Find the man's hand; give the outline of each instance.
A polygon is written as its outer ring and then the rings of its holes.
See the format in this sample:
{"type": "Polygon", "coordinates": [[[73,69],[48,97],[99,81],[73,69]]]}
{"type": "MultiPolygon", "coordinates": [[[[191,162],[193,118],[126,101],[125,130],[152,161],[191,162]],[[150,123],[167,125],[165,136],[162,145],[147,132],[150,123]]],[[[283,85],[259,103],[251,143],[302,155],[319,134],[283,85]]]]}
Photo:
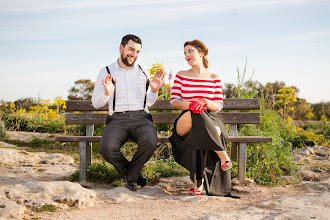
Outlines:
{"type": "Polygon", "coordinates": [[[164,71],[160,69],[161,70],[157,70],[154,77],[150,82],[150,86],[153,92],[157,92],[160,88],[162,86],[165,75],[164,76],[164,71]]]}
{"type": "MultiPolygon", "coordinates": [[[[102,83],[105,89],[105,93],[103,93],[107,96],[110,96],[114,90],[114,86],[115,87],[113,83],[112,82],[112,77],[109,73],[104,80],[102,78],[102,83]]],[[[116,80],[115,81],[116,83],[116,80]]]]}

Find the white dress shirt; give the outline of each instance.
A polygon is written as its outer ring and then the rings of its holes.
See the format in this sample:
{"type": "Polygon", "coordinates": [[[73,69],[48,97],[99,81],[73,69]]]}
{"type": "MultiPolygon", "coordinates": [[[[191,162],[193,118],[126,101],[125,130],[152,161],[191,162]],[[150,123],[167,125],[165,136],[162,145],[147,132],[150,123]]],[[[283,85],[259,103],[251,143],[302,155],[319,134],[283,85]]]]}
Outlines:
{"type": "MultiPolygon", "coordinates": [[[[108,67],[112,76],[114,80],[117,80],[116,85],[115,109],[113,112],[113,100],[114,92],[109,96],[104,95],[105,89],[102,83],[102,79],[104,80],[108,74],[106,67],[102,68],[99,73],[97,79],[95,83],[94,90],[92,97],[92,103],[95,109],[100,108],[104,106],[108,103],[109,109],[109,114],[111,115],[115,112],[135,111],[144,109],[144,99],[147,94],[147,97],[145,111],[148,112],[147,106],[151,106],[156,102],[158,95],[158,91],[154,93],[150,87],[150,85],[146,94],[146,83],[147,82],[145,74],[142,71],[137,64],[133,64],[132,68],[126,70],[120,67],[117,60],[116,62],[109,65],[108,67]]],[[[147,75],[149,79],[149,73],[146,69],[142,67],[143,70],[147,75]]]]}

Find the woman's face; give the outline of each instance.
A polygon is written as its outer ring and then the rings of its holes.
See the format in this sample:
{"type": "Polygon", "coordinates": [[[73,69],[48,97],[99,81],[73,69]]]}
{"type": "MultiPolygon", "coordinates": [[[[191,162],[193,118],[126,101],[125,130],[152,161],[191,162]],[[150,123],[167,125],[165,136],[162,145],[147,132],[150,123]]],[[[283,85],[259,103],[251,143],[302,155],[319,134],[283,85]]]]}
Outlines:
{"type": "Polygon", "coordinates": [[[188,45],[184,47],[184,51],[185,59],[190,66],[201,64],[203,62],[202,59],[202,54],[194,47],[190,45],[188,45]]]}

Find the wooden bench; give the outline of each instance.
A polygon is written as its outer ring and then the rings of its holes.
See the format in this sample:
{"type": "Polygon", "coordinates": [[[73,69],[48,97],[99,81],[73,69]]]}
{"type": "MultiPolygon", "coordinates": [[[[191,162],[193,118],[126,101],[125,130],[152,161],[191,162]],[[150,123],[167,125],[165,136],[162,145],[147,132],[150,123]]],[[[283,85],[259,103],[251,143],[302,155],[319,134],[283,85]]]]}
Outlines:
{"type": "MultiPolygon", "coordinates": [[[[257,124],[261,123],[261,119],[260,112],[237,112],[237,110],[260,110],[260,103],[259,99],[224,99],[224,110],[229,110],[229,112],[220,112],[219,114],[224,124],[229,124],[230,135],[228,138],[232,144],[230,152],[231,158],[232,160],[237,161],[237,155],[238,157],[238,178],[240,183],[244,183],[246,175],[247,143],[273,142],[271,137],[249,136],[238,136],[237,127],[238,124],[257,124]]],[[[86,180],[87,167],[92,163],[92,142],[101,142],[101,136],[93,136],[94,128],[94,124],[105,124],[106,118],[108,114],[108,106],[105,106],[99,109],[95,109],[92,105],[91,101],[87,100],[68,100],[66,103],[65,123],[68,125],[86,125],[86,136],[57,136],[54,140],[61,142],[79,142],[80,154],[79,181],[86,180]],[[81,113],[72,113],[77,111],[81,113]]],[[[155,104],[148,109],[156,113],[152,113],[154,124],[173,124],[180,113],[176,112],[156,112],[160,110],[172,110],[169,100],[157,100],[155,104]]],[[[168,136],[159,136],[157,141],[161,143],[168,142],[168,136]]]]}

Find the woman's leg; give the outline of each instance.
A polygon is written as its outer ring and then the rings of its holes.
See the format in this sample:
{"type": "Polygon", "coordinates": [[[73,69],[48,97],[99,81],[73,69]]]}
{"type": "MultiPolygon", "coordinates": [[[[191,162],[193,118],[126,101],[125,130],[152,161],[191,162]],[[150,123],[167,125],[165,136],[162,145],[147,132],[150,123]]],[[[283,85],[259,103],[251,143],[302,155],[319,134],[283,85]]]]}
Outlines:
{"type": "MultiPolygon", "coordinates": [[[[226,161],[230,161],[230,159],[226,151],[215,151],[218,155],[221,161],[221,165],[223,165],[226,161]]],[[[215,126],[220,137],[221,133],[221,129],[217,126],[215,126]]]]}
{"type": "Polygon", "coordinates": [[[186,134],[191,130],[192,126],[192,122],[191,115],[190,111],[187,111],[181,116],[177,122],[176,129],[176,133],[180,136],[182,136],[186,134]]]}

